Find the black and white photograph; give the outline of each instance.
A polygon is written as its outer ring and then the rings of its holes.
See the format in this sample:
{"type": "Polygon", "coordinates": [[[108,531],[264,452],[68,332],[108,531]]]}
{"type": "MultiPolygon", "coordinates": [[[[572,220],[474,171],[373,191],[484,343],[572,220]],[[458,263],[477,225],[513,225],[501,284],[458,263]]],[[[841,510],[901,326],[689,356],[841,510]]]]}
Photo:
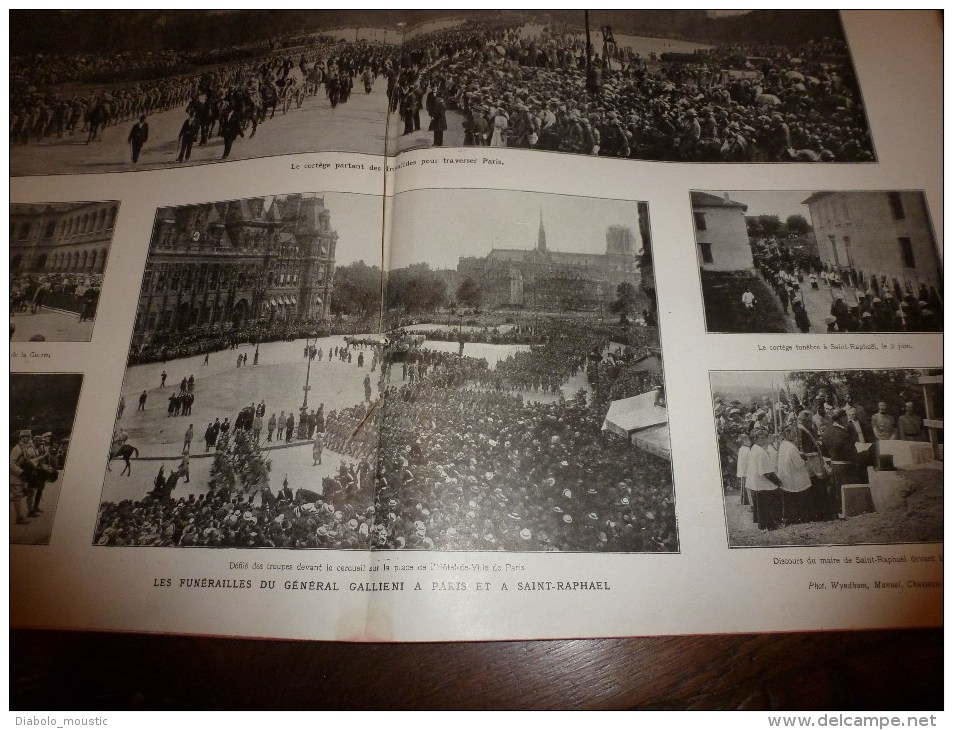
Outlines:
{"type": "Polygon", "coordinates": [[[91,340],[119,205],[117,201],[97,202],[10,204],[10,322],[11,342],[79,342],[91,340]]]}
{"type": "Polygon", "coordinates": [[[379,197],[338,193],[287,194],[159,209],[156,214],[93,542],[105,546],[477,551],[678,552],[678,542],[648,205],[642,202],[482,189],[427,189],[396,194],[390,260],[381,268],[379,197]]]}
{"type": "Polygon", "coordinates": [[[64,474],[83,378],[82,374],[35,374],[11,373],[10,378],[10,424],[11,428],[10,481],[10,544],[49,544],[64,474]]]}
{"type": "Polygon", "coordinates": [[[719,333],[916,333],[943,332],[942,268],[924,192],[914,190],[868,191],[692,191],[691,204],[707,329],[719,333]]]}
{"type": "Polygon", "coordinates": [[[19,10],[11,12],[10,163],[15,176],[141,170],[309,152],[342,151],[380,155],[433,146],[513,148],[615,158],[688,162],[872,162],[875,154],[860,88],[839,14],[830,10],[623,11],[575,10],[497,11],[491,10],[337,11],[19,10]]]}
{"type": "Polygon", "coordinates": [[[917,369],[774,371],[714,371],[710,374],[729,547],[759,547],[920,543],[943,542],[943,371],[939,369],[917,369]]]}

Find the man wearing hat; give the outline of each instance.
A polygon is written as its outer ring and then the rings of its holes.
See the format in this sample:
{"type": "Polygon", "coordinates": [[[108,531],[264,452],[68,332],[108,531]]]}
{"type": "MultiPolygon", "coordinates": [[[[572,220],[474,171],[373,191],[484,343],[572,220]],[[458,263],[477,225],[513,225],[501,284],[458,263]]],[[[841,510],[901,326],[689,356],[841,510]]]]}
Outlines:
{"type": "Polygon", "coordinates": [[[148,139],[149,129],[145,113],[139,117],[138,122],[134,124],[128,135],[128,141],[131,147],[132,162],[137,164],[141,151],[148,139]]]}
{"type": "Polygon", "coordinates": [[[438,147],[443,145],[443,135],[447,128],[446,107],[446,102],[442,91],[439,87],[434,91],[432,103],[428,111],[431,117],[429,128],[433,133],[433,146],[438,147]]]}
{"type": "Polygon", "coordinates": [[[834,317],[837,325],[838,331],[843,332],[850,331],[850,311],[844,300],[844,295],[841,293],[837,293],[830,309],[830,315],[834,317]]]}
{"type": "Polygon", "coordinates": [[[477,105],[472,108],[470,121],[474,146],[486,146],[489,134],[489,126],[486,118],[484,115],[484,109],[482,105],[477,105]]]}
{"type": "Polygon", "coordinates": [[[179,163],[189,160],[194,142],[199,134],[200,126],[194,109],[190,109],[188,118],[184,122],[181,128],[178,136],[179,144],[179,151],[177,159],[179,163]]]}
{"type": "Polygon", "coordinates": [[[701,138],[701,126],[699,121],[697,112],[693,109],[689,109],[685,114],[681,122],[679,130],[679,152],[682,158],[691,160],[694,156],[701,138]]]}
{"type": "Polygon", "coordinates": [[[507,146],[525,148],[530,147],[530,137],[535,131],[534,126],[525,103],[519,102],[515,106],[515,111],[509,124],[510,132],[507,146]]]}
{"type": "Polygon", "coordinates": [[[769,133],[776,161],[788,161],[791,157],[791,138],[789,126],[784,122],[784,117],[779,113],[776,112],[771,115],[771,126],[769,133]]]}
{"type": "Polygon", "coordinates": [[[10,458],[11,488],[11,501],[13,502],[16,515],[16,524],[27,524],[31,521],[28,517],[28,487],[29,474],[33,472],[34,460],[38,457],[33,444],[31,431],[26,429],[19,432],[18,439],[11,452],[10,458]]]}

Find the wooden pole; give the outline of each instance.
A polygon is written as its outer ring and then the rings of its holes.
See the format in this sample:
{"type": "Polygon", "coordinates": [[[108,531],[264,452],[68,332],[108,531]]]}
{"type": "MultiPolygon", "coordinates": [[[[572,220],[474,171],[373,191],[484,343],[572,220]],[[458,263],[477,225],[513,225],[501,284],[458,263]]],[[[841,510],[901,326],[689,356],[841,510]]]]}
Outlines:
{"type": "Polygon", "coordinates": [[[589,74],[591,67],[591,43],[590,34],[589,15],[588,10],[584,10],[586,41],[586,65],[587,79],[589,78],[589,74]]]}

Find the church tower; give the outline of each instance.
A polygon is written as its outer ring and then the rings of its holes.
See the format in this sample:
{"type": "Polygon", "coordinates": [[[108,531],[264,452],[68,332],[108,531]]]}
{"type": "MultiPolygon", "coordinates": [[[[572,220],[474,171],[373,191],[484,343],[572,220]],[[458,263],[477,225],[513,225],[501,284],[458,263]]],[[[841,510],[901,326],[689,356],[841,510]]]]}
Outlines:
{"type": "Polygon", "coordinates": [[[537,252],[544,254],[548,253],[546,241],[546,237],[541,208],[540,211],[540,217],[537,247],[537,252]]]}

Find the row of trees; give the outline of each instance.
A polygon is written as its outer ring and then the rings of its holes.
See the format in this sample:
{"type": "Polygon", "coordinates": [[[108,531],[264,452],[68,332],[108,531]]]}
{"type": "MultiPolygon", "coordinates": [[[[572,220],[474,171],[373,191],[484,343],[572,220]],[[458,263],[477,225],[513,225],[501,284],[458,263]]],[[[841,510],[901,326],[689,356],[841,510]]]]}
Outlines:
{"type": "Polygon", "coordinates": [[[818,395],[823,395],[831,406],[843,406],[847,401],[848,394],[854,403],[863,406],[871,416],[880,401],[887,403],[889,412],[896,416],[903,412],[905,402],[910,401],[921,404],[923,400],[922,388],[918,381],[922,374],[938,374],[940,371],[903,369],[880,369],[876,370],[834,370],[778,372],[775,388],[770,389],[754,385],[715,389],[712,394],[726,402],[738,401],[743,405],[754,402],[760,405],[763,398],[778,399],[783,403],[790,404],[792,394],[799,400],[801,407],[811,409],[818,395]]]}
{"type": "Polygon", "coordinates": [[[745,220],[749,237],[773,236],[780,237],[805,235],[813,229],[805,216],[798,214],[789,215],[783,223],[778,215],[769,215],[746,216],[745,220]]]}
{"type": "Polygon", "coordinates": [[[11,436],[11,445],[16,442],[17,437],[16,430],[31,428],[35,434],[48,430],[52,432],[55,440],[71,434],[83,380],[82,374],[40,374],[14,373],[10,375],[9,404],[10,421],[13,432],[11,436]]]}
{"type": "MultiPolygon", "coordinates": [[[[451,292],[448,283],[450,278],[430,269],[429,264],[421,263],[390,271],[383,278],[380,267],[367,265],[364,260],[336,268],[331,309],[334,314],[355,315],[364,318],[380,314],[382,297],[386,308],[410,314],[429,312],[446,307],[460,307],[479,311],[483,303],[483,292],[479,282],[470,277],[464,277],[451,292]]],[[[623,324],[636,309],[639,299],[637,290],[632,284],[624,283],[618,286],[610,311],[619,316],[623,324]]]]}
{"type": "MultiPolygon", "coordinates": [[[[431,311],[450,303],[446,280],[424,263],[416,264],[387,272],[383,277],[380,267],[367,265],[363,260],[346,266],[337,267],[335,271],[334,286],[331,308],[333,313],[366,317],[380,313],[382,297],[387,309],[413,313],[431,311]]],[[[463,292],[469,301],[473,296],[471,287],[463,292]]]]}

